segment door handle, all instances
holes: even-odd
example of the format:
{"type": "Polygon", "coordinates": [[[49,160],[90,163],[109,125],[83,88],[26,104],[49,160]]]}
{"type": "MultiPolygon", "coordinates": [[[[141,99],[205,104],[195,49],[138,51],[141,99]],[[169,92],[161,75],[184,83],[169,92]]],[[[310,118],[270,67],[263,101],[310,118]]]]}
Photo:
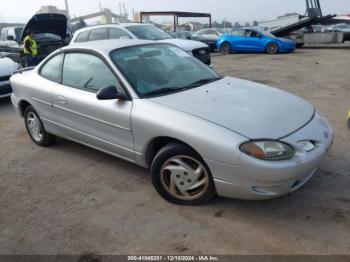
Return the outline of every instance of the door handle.
{"type": "Polygon", "coordinates": [[[58,103],[63,105],[67,104],[67,101],[65,97],[61,96],[57,96],[58,103]]]}

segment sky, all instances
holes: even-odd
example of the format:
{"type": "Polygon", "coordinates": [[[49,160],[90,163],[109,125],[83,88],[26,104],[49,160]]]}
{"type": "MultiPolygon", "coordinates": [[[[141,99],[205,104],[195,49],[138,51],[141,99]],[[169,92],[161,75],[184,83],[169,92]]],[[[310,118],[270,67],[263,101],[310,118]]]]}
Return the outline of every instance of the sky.
{"type": "MultiPolygon", "coordinates": [[[[250,22],[254,20],[273,19],[280,15],[292,12],[305,13],[306,7],[305,0],[123,0],[130,14],[132,10],[139,11],[187,11],[211,13],[214,20],[221,21],[225,19],[231,22],[250,22]]],[[[25,22],[39,9],[41,5],[57,5],[60,9],[64,9],[64,0],[0,0],[0,22],[25,22]]],[[[103,7],[111,8],[114,13],[119,13],[119,3],[122,0],[68,0],[71,15],[79,16],[95,12],[99,9],[99,1],[103,7]]],[[[350,0],[320,0],[324,14],[350,14],[350,0]]]]}

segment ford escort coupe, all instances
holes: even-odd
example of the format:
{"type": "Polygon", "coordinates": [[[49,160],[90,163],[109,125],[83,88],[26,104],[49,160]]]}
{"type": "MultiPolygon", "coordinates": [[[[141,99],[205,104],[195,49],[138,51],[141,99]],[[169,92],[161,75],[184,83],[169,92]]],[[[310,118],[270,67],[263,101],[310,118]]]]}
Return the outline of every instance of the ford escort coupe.
{"type": "Polygon", "coordinates": [[[24,119],[25,126],[32,141],[39,146],[51,146],[57,137],[63,137],[150,169],[153,184],[161,196],[172,203],[187,205],[205,204],[216,195],[227,197],[252,200],[268,199],[288,194],[300,188],[314,175],[333,140],[333,132],[329,123],[312,105],[301,98],[272,87],[230,77],[222,77],[179,47],[165,43],[135,40],[104,40],[71,45],[53,53],[34,69],[20,72],[10,78],[13,89],[12,101],[15,108],[24,119]]]}

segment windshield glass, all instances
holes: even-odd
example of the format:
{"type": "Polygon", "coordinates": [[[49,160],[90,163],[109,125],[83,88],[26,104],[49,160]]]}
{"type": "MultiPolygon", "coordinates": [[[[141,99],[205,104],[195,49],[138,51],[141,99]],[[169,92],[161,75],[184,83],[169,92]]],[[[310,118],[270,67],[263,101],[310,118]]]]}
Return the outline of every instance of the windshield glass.
{"type": "Polygon", "coordinates": [[[125,27],[139,39],[148,40],[158,40],[171,39],[175,37],[160,29],[152,25],[136,25],[134,26],[125,27]]]}
{"type": "Polygon", "coordinates": [[[265,30],[262,28],[255,28],[254,30],[260,33],[265,36],[272,38],[276,38],[277,37],[270,32],[270,31],[265,30]]]}
{"type": "Polygon", "coordinates": [[[111,52],[111,59],[128,81],[135,91],[141,98],[146,97],[150,97],[156,95],[163,95],[192,88],[218,80],[219,76],[207,66],[192,56],[181,49],[175,46],[167,44],[151,44],[147,45],[133,46],[115,50],[111,52]]]}
{"type": "Polygon", "coordinates": [[[23,29],[23,27],[17,27],[19,28],[15,28],[16,39],[19,40],[21,36],[23,29]]]}

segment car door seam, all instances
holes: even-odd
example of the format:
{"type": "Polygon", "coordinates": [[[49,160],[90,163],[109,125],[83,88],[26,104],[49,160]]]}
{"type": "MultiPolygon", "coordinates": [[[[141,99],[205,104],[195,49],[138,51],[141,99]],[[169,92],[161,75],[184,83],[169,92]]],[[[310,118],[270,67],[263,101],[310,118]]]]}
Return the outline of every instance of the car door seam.
{"type": "Polygon", "coordinates": [[[131,129],[120,126],[106,121],[89,116],[79,113],[75,111],[71,110],[68,109],[54,104],[53,107],[59,109],[69,112],[74,114],[91,120],[107,125],[120,129],[131,132],[131,129]]]}
{"type": "Polygon", "coordinates": [[[89,137],[94,139],[111,145],[118,148],[123,149],[132,153],[135,153],[135,151],[131,149],[118,145],[103,139],[85,133],[75,129],[56,122],[45,118],[40,118],[43,120],[51,123],[62,127],[81,134],[89,137]]]}

